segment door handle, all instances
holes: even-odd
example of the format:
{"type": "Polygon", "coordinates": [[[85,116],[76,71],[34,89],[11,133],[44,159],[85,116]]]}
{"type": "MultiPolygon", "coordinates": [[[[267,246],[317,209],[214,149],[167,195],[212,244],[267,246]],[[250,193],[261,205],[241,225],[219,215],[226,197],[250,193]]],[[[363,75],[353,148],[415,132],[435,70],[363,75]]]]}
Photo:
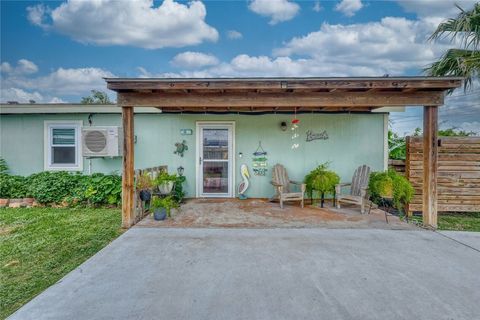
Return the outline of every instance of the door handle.
{"type": "Polygon", "coordinates": [[[202,163],[202,157],[199,157],[199,165],[203,164],[202,163]]]}

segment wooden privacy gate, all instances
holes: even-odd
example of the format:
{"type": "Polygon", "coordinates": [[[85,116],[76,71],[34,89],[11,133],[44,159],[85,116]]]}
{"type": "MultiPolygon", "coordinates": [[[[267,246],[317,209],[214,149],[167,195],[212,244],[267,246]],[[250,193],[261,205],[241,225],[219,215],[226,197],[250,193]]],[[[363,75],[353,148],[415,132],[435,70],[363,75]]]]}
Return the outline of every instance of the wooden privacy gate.
{"type": "MultiPolygon", "coordinates": [[[[439,140],[438,157],[437,194],[438,212],[456,211],[469,212],[480,211],[480,137],[442,137],[439,140]]],[[[406,162],[406,176],[413,185],[415,190],[415,194],[411,203],[408,209],[410,211],[422,211],[423,167],[423,148],[422,137],[407,137],[406,142],[407,151],[406,162]]]]}

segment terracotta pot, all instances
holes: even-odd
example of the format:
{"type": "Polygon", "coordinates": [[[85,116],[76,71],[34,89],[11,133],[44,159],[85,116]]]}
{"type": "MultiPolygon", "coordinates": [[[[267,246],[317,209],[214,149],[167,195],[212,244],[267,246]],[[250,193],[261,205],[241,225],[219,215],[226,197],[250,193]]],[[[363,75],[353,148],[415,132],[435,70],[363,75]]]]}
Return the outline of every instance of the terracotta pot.
{"type": "Polygon", "coordinates": [[[19,208],[23,206],[23,199],[10,199],[9,204],[9,208],[19,208]]]}
{"type": "Polygon", "coordinates": [[[9,203],[9,199],[1,198],[0,201],[0,207],[7,207],[9,203]]]}

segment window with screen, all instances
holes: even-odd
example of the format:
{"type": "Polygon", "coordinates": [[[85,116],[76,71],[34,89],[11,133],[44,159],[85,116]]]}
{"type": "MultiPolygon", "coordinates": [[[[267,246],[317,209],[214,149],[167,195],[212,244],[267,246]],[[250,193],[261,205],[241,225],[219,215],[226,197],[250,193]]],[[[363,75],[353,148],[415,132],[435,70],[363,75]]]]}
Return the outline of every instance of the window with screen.
{"type": "Polygon", "coordinates": [[[57,169],[60,170],[82,170],[82,161],[80,147],[80,134],[81,124],[76,122],[71,123],[67,122],[63,123],[59,122],[48,122],[46,125],[47,133],[46,137],[48,143],[46,143],[47,148],[46,153],[46,169],[53,170],[57,169]]]}

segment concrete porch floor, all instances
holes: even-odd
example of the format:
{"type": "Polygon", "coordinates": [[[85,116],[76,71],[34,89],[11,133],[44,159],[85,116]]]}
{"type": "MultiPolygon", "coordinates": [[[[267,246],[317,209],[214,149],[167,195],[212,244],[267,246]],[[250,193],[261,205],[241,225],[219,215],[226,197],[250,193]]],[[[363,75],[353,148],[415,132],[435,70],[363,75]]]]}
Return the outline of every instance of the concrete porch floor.
{"type": "Polygon", "coordinates": [[[333,208],[331,204],[327,202],[324,209],[314,205],[307,205],[302,209],[298,202],[287,203],[282,210],[277,203],[273,203],[263,199],[249,199],[245,200],[231,199],[189,199],[174,213],[172,218],[164,221],[155,221],[151,215],[146,216],[137,226],[146,227],[178,227],[201,228],[316,228],[320,227],[329,228],[367,228],[390,229],[404,229],[408,230],[417,229],[416,226],[403,222],[394,216],[387,216],[390,223],[386,224],[384,212],[378,209],[372,209],[370,214],[360,214],[360,207],[343,207],[339,209],[333,208]]]}

